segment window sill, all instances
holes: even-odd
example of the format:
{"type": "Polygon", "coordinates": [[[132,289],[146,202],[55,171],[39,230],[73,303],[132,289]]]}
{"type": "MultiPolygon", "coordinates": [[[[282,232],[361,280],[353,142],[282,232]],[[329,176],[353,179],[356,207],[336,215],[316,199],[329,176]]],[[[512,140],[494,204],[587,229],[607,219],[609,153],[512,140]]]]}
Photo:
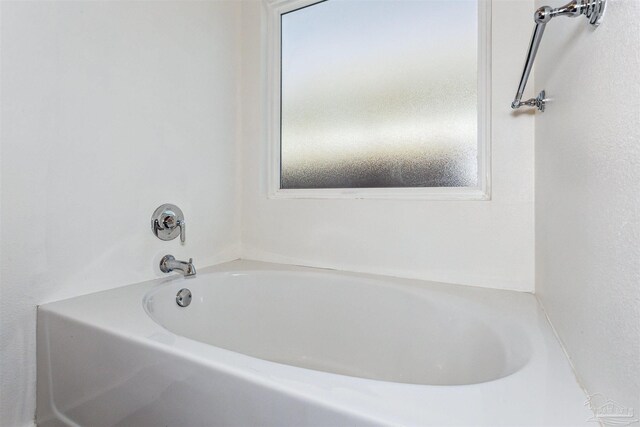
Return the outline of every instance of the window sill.
{"type": "Polygon", "coordinates": [[[278,189],[270,192],[269,199],[378,199],[401,200],[458,201],[486,201],[491,200],[490,192],[479,188],[443,187],[432,187],[428,188],[375,188],[353,189],[347,188],[325,189],[278,189]]]}

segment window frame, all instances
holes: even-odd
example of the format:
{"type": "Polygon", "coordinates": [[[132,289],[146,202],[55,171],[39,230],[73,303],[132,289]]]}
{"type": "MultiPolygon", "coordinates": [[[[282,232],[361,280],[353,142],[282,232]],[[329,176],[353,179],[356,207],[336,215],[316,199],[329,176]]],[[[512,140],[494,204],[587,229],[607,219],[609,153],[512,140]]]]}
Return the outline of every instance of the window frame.
{"type": "Polygon", "coordinates": [[[478,0],[478,122],[478,185],[474,187],[403,187],[379,188],[280,189],[281,180],[281,15],[327,0],[262,0],[267,12],[267,115],[268,165],[267,172],[268,198],[273,199],[398,199],[421,200],[472,200],[485,201],[491,199],[491,0],[478,0]]]}

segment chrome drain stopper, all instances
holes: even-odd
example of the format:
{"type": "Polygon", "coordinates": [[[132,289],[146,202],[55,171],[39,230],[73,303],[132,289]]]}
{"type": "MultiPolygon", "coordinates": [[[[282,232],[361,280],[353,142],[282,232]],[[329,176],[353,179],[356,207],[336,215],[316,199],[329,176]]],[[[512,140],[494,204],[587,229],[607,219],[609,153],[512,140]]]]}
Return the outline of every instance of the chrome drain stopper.
{"type": "Polygon", "coordinates": [[[184,288],[179,291],[178,292],[176,296],[176,303],[181,307],[186,307],[191,303],[192,299],[192,294],[190,290],[186,288],[184,288]]]}

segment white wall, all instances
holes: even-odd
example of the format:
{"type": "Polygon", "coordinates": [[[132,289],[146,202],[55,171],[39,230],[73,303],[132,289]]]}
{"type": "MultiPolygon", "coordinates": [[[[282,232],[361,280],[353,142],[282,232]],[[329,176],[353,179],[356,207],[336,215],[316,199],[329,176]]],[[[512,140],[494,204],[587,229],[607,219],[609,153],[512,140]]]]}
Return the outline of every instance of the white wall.
{"type": "Polygon", "coordinates": [[[35,406],[35,336],[36,304],[159,277],[157,262],[167,252],[183,259],[192,256],[199,267],[239,257],[239,220],[235,213],[238,204],[236,95],[238,86],[240,5],[236,2],[2,2],[2,83],[1,137],[2,223],[1,316],[0,425],[13,426],[32,424],[35,406]],[[184,210],[188,225],[186,245],[158,240],[150,232],[150,215],[163,202],[174,202],[184,210]]]}
{"type": "Polygon", "coordinates": [[[547,27],[536,63],[536,87],[547,91],[554,100],[536,122],[536,289],[572,360],[579,376],[589,393],[600,393],[640,413],[640,244],[640,80],[637,73],[640,68],[640,2],[633,0],[610,0],[603,24],[594,31],[583,18],[554,20],[547,27]]]}
{"type": "Polygon", "coordinates": [[[529,34],[520,30],[530,26],[533,2],[498,0],[493,2],[493,164],[492,201],[471,201],[321,200],[267,200],[267,149],[265,111],[266,77],[265,28],[260,3],[256,1],[245,2],[243,16],[243,169],[243,254],[245,258],[386,274],[482,286],[532,291],[534,279],[533,152],[534,117],[530,115],[513,116],[510,112],[510,103],[516,89],[529,34]]]}

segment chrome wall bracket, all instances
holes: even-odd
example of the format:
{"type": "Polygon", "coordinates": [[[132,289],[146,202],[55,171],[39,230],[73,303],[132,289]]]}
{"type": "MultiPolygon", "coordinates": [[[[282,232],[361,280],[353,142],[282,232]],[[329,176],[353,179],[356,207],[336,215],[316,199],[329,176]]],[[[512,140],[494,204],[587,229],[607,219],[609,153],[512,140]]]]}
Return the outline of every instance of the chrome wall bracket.
{"type": "Polygon", "coordinates": [[[155,236],[162,240],[166,241],[175,239],[179,235],[182,243],[184,243],[186,238],[186,225],[183,213],[180,208],[172,204],[163,204],[155,210],[151,218],[151,228],[155,236]]]}
{"type": "Polygon", "coordinates": [[[542,90],[536,98],[531,98],[527,100],[523,101],[519,101],[519,105],[515,107],[512,105],[514,109],[524,106],[536,107],[539,111],[544,112],[545,110],[545,106],[547,101],[546,96],[546,91],[542,90]]]}
{"type": "Polygon", "coordinates": [[[548,6],[541,7],[535,11],[534,16],[535,25],[527,54],[524,68],[515,98],[511,105],[514,110],[523,106],[529,106],[538,108],[541,112],[545,110],[545,90],[541,91],[538,97],[529,99],[525,101],[521,100],[545,29],[546,24],[553,18],[557,16],[566,16],[570,17],[585,16],[588,20],[590,24],[597,27],[602,21],[605,12],[606,4],[606,0],[573,0],[565,5],[557,8],[552,8],[548,6]]]}

